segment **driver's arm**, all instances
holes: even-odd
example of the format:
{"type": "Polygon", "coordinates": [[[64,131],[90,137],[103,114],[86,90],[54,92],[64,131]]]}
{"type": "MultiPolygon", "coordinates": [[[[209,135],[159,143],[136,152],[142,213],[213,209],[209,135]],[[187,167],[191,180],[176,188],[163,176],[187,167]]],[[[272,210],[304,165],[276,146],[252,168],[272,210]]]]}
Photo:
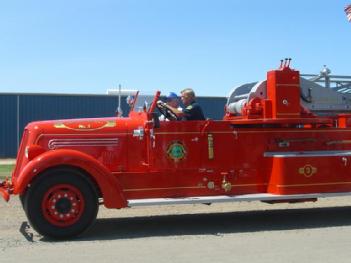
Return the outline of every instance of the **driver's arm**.
{"type": "Polygon", "coordinates": [[[183,111],[173,107],[161,101],[159,101],[157,102],[159,106],[168,108],[169,109],[175,114],[178,116],[176,117],[180,117],[184,116],[184,115],[183,111]]]}
{"type": "Polygon", "coordinates": [[[170,109],[170,110],[176,114],[177,114],[178,117],[180,117],[184,115],[183,111],[178,109],[166,104],[165,106],[170,109]]]}

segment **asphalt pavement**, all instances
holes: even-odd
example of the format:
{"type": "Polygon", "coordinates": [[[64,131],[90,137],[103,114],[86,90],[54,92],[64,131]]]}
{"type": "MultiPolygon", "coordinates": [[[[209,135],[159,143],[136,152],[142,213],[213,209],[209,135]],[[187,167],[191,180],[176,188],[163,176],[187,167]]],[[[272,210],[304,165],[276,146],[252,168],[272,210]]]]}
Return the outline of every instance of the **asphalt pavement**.
{"type": "Polygon", "coordinates": [[[351,198],[327,198],[315,203],[289,204],[270,205],[258,202],[231,203],[210,205],[187,205],[152,207],[141,207],[113,210],[101,207],[98,218],[94,226],[80,237],[66,241],[56,241],[40,236],[30,227],[17,197],[13,197],[8,204],[0,200],[0,262],[34,262],[38,263],[71,262],[153,262],[202,262],[206,263],[221,262],[285,262],[349,263],[351,258],[351,198]]]}

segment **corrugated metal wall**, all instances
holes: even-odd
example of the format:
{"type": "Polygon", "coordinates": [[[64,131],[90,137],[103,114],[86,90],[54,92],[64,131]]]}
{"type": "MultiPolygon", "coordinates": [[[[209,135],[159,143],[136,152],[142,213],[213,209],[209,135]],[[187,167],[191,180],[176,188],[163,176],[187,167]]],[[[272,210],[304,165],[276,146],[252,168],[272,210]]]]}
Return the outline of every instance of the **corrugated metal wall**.
{"type": "Polygon", "coordinates": [[[17,100],[16,96],[0,96],[0,116],[1,120],[0,139],[0,157],[12,157],[16,156],[17,148],[17,104],[17,100]]]}
{"type": "MultiPolygon", "coordinates": [[[[2,126],[0,132],[0,158],[6,158],[15,157],[17,152],[17,148],[21,138],[24,127],[31,121],[59,119],[95,117],[102,117],[115,116],[115,112],[118,104],[116,96],[104,95],[74,95],[22,94],[0,94],[0,115],[2,126]]],[[[221,119],[223,116],[223,109],[226,99],[222,98],[199,97],[198,101],[202,106],[206,117],[214,119],[221,119]]],[[[128,112],[128,107],[125,101],[125,97],[123,97],[121,106],[125,116],[128,112]]]]}
{"type": "Polygon", "coordinates": [[[214,120],[219,120],[223,118],[224,112],[224,106],[226,103],[226,98],[222,98],[216,97],[217,98],[211,97],[199,97],[198,96],[197,101],[201,106],[204,112],[204,114],[206,118],[210,118],[214,120]]]}

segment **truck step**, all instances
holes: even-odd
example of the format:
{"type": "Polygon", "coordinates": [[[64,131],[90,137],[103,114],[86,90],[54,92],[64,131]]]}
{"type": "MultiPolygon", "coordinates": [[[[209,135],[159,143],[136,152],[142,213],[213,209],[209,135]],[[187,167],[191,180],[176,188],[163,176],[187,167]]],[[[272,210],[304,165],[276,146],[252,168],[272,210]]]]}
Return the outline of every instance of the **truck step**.
{"type": "Polygon", "coordinates": [[[164,205],[187,204],[203,204],[216,203],[227,202],[250,201],[284,201],[284,200],[288,202],[301,199],[312,199],[332,197],[349,196],[351,195],[351,192],[346,192],[340,193],[321,193],[305,194],[283,195],[278,195],[266,193],[250,194],[229,196],[225,195],[217,196],[199,196],[195,197],[175,198],[161,198],[139,199],[132,199],[128,200],[128,206],[131,207],[141,206],[164,205]]]}

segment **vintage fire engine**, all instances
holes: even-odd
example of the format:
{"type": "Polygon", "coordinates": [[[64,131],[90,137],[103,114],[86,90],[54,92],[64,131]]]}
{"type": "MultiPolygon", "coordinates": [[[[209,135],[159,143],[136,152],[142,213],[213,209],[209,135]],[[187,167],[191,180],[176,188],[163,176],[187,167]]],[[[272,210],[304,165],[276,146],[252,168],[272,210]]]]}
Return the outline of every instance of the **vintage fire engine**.
{"type": "MultiPolygon", "coordinates": [[[[95,222],[100,203],[109,208],[122,208],[149,205],[209,203],[238,201],[291,202],[310,201],[318,198],[351,195],[351,141],[350,114],[324,109],[323,114],[316,113],[307,103],[316,103],[313,99],[317,94],[314,89],[302,90],[299,73],[289,67],[289,61],[284,61],[279,69],[268,72],[266,81],[244,86],[234,90],[228,99],[223,120],[187,121],[159,121],[155,111],[160,95],[158,91],[150,106],[145,105],[142,109],[134,109],[135,101],[132,106],[128,117],[42,121],[28,124],[24,131],[11,181],[1,183],[0,192],[7,202],[11,194],[19,196],[31,226],[42,235],[57,238],[69,238],[80,234],[95,222]],[[309,102],[303,101],[302,96],[311,98],[309,102]]],[[[347,112],[347,99],[341,99],[339,107],[347,112]]],[[[173,113],[166,111],[165,116],[173,113]]]]}

